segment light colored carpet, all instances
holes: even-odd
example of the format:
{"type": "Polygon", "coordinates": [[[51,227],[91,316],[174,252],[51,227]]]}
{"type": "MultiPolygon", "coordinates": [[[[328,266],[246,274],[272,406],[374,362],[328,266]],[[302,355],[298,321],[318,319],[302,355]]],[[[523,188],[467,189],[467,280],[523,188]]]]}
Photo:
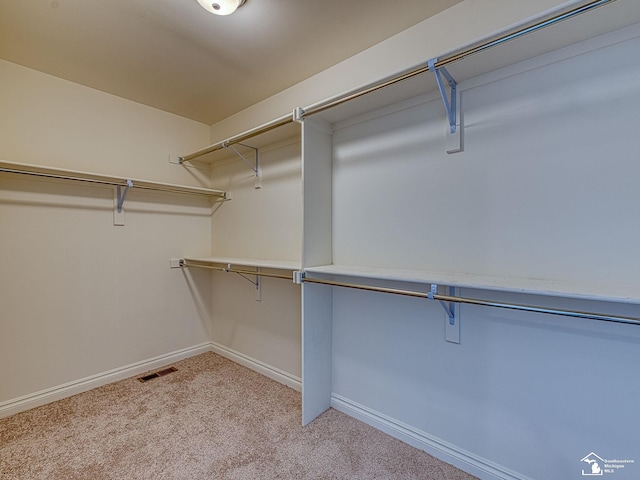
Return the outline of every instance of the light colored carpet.
{"type": "Polygon", "coordinates": [[[400,479],[467,480],[475,478],[414,448],[341,413],[330,409],[305,428],[300,426],[301,402],[300,393],[213,353],[208,353],[173,364],[178,371],[145,383],[131,378],[0,420],[0,476],[1,480],[28,479],[66,480],[135,479],[248,479],[400,479]]]}

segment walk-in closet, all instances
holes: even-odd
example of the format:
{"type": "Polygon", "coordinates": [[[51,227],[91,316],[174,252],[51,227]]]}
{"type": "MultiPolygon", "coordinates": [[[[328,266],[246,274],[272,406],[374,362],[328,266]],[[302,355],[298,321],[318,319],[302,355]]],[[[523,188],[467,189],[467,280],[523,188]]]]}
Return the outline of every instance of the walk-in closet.
{"type": "MultiPolygon", "coordinates": [[[[10,134],[0,157],[1,359],[0,416],[6,416],[210,350],[302,393],[300,423],[305,426],[332,407],[482,479],[571,479],[595,474],[637,479],[640,475],[640,423],[634,411],[640,392],[635,366],[640,362],[640,245],[637,126],[640,115],[640,7],[635,0],[561,2],[488,32],[447,45],[413,63],[317,98],[294,90],[273,97],[272,106],[304,99],[283,111],[262,102],[211,126],[118,99],[116,107],[107,95],[3,61],[1,83],[0,101],[21,114],[3,117],[0,127],[10,134]],[[68,102],[86,105],[72,119],[60,121],[68,102]],[[29,301],[27,291],[40,292],[29,301]]],[[[448,29],[474,29],[454,12],[479,12],[471,0],[443,12],[448,29]]],[[[416,30],[391,40],[416,44],[416,30]]],[[[384,55],[393,43],[381,43],[368,53],[384,55]]]]}

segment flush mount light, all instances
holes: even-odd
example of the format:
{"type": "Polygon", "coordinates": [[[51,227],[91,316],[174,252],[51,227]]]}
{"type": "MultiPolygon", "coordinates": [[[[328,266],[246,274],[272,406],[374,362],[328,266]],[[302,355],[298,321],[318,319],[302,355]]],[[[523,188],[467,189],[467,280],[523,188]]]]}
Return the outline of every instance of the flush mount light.
{"type": "Polygon", "coordinates": [[[244,4],[246,0],[198,0],[199,4],[208,11],[214,14],[219,15],[228,15],[236,11],[237,8],[244,4]]]}

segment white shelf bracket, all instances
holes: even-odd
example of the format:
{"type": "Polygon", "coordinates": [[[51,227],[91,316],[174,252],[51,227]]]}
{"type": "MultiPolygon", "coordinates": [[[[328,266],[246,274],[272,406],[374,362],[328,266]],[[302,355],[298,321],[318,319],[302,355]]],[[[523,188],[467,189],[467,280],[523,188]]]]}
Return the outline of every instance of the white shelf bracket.
{"type": "Polygon", "coordinates": [[[233,272],[231,264],[227,264],[227,267],[222,270],[223,272],[228,273],[231,271],[246,280],[250,283],[255,287],[255,301],[261,301],[261,285],[259,273],[260,269],[258,266],[256,273],[255,280],[253,280],[244,274],[239,272],[233,272]]]}
{"type": "Polygon", "coordinates": [[[448,116],[450,132],[454,134],[456,130],[457,102],[457,83],[444,67],[437,68],[435,65],[437,58],[432,58],[428,62],[429,71],[432,71],[435,75],[439,90],[448,116]],[[447,97],[445,86],[441,74],[445,77],[450,87],[450,98],[447,97]]]}
{"type": "Polygon", "coordinates": [[[129,189],[133,187],[133,183],[131,179],[126,180],[126,184],[123,191],[122,186],[118,185],[115,190],[114,199],[114,226],[121,226],[125,225],[125,218],[123,208],[126,197],[129,189]]]}
{"type": "Polygon", "coordinates": [[[131,179],[126,180],[127,185],[125,186],[124,191],[121,190],[121,186],[117,185],[117,213],[122,213],[122,209],[129,189],[133,187],[133,183],[131,179]]]}
{"type": "Polygon", "coordinates": [[[258,148],[247,145],[240,143],[237,144],[250,149],[254,150],[254,165],[252,165],[250,161],[240,152],[231,144],[227,144],[226,142],[221,145],[225,148],[229,148],[255,173],[255,184],[254,189],[261,189],[261,180],[259,158],[259,153],[258,148]]]}
{"type": "Polygon", "coordinates": [[[447,144],[446,149],[447,153],[456,153],[462,151],[462,143],[460,113],[460,99],[456,81],[450,74],[445,67],[436,67],[437,58],[433,58],[428,61],[428,65],[429,71],[433,72],[435,76],[440,94],[447,114],[448,121],[446,138],[447,144]],[[445,79],[449,86],[449,94],[448,96],[446,90],[445,79]]]}
{"type": "MultiPolygon", "coordinates": [[[[445,324],[445,340],[452,343],[460,343],[460,330],[459,309],[459,305],[454,302],[441,300],[437,299],[444,310],[446,315],[445,324]]],[[[438,293],[438,284],[432,284],[430,292],[428,294],[428,298],[432,300],[439,296],[438,293]]],[[[449,291],[448,295],[451,297],[455,297],[455,287],[449,287],[449,291]]]]}
{"type": "Polygon", "coordinates": [[[296,107],[293,111],[293,121],[299,123],[301,123],[304,119],[304,115],[305,111],[302,107],[296,107]]]}

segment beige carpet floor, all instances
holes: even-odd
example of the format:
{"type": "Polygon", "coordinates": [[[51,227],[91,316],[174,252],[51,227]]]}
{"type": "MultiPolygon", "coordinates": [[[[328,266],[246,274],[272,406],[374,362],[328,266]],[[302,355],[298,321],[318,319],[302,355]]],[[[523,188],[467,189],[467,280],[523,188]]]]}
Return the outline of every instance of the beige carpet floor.
{"type": "Polygon", "coordinates": [[[135,378],[128,379],[0,420],[0,479],[5,480],[45,479],[49,480],[154,479],[247,479],[400,479],[467,480],[475,478],[429,455],[337,411],[330,409],[308,426],[300,427],[301,401],[300,393],[213,353],[207,353],[174,364],[176,372],[142,383],[135,378]]]}

